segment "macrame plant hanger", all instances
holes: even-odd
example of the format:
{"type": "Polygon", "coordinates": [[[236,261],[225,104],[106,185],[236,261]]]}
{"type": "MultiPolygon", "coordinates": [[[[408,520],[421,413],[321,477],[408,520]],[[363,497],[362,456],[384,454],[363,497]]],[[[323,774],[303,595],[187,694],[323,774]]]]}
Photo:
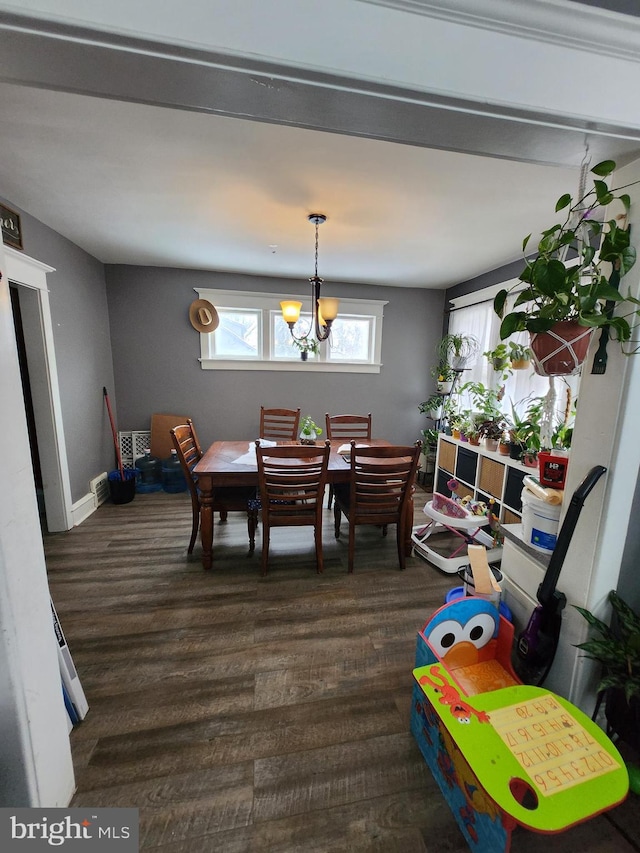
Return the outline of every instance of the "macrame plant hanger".
{"type": "MultiPolygon", "coordinates": [[[[540,442],[542,448],[552,448],[553,444],[554,419],[557,402],[557,392],[555,384],[555,377],[552,375],[548,377],[549,383],[549,388],[543,402],[540,425],[540,442]]],[[[578,188],[578,201],[582,200],[586,192],[586,181],[590,162],[588,142],[585,142],[585,151],[580,168],[578,188]]],[[[575,225],[578,237],[577,255],[581,255],[584,242],[583,229],[579,227],[579,221],[575,225]]],[[[568,244],[560,251],[560,260],[564,261],[569,250],[568,244]]],[[[574,220],[581,219],[583,213],[581,209],[577,209],[573,214],[574,220]]]]}

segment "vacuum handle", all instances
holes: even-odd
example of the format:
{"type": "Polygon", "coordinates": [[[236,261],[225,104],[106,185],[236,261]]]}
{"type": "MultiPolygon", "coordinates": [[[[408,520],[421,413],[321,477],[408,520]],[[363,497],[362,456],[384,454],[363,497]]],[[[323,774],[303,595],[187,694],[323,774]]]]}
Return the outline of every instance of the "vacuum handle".
{"type": "Polygon", "coordinates": [[[607,470],[603,465],[597,465],[590,470],[573,494],[553,551],[548,567],[543,580],[538,589],[537,596],[539,602],[544,605],[550,602],[554,593],[562,566],[575,528],[585,500],[600,478],[607,470]]]}

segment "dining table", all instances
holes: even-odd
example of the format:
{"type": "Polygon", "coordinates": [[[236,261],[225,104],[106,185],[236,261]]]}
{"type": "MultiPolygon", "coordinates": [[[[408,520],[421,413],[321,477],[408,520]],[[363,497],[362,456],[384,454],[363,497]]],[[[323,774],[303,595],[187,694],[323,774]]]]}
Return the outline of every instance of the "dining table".
{"type": "MultiPolygon", "coordinates": [[[[214,516],[213,507],[215,489],[232,486],[258,486],[258,474],[255,450],[255,442],[244,440],[223,440],[215,442],[208,448],[192,471],[197,477],[200,496],[200,528],[203,568],[209,571],[212,567],[213,559],[214,516]]],[[[350,461],[339,450],[345,442],[332,441],[328,469],[328,482],[332,484],[350,482],[350,461]]],[[[391,442],[381,439],[366,439],[366,446],[389,446],[391,442]]],[[[411,554],[412,547],[411,536],[411,524],[407,524],[408,533],[405,548],[407,556],[411,554]]],[[[413,516],[413,502],[411,498],[408,502],[407,513],[411,512],[411,520],[413,516]]],[[[291,441],[277,444],[298,444],[291,441]]],[[[317,445],[324,444],[318,440],[317,445]]]]}

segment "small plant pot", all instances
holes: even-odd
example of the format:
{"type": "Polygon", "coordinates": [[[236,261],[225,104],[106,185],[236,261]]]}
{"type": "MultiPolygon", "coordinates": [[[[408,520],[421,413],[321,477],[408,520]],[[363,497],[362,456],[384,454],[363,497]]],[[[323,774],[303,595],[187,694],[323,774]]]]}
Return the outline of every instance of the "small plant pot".
{"type": "Polygon", "coordinates": [[[509,450],[509,455],[512,460],[520,461],[522,458],[524,450],[521,444],[515,442],[511,442],[509,450]]]}
{"type": "Polygon", "coordinates": [[[479,437],[471,436],[469,436],[469,444],[473,446],[479,446],[480,442],[480,441],[479,437]]]}
{"type": "Polygon", "coordinates": [[[307,361],[308,359],[308,353],[305,349],[305,351],[301,351],[300,356],[302,361],[307,361]]]}
{"type": "Polygon", "coordinates": [[[510,456],[510,444],[506,442],[498,442],[498,451],[500,455],[510,456]]]}
{"type": "Polygon", "coordinates": [[[531,364],[530,359],[520,359],[518,360],[513,360],[511,363],[511,368],[514,370],[525,370],[530,368],[531,364]]]}
{"type": "Polygon", "coordinates": [[[437,384],[437,389],[440,393],[444,394],[448,394],[451,392],[452,384],[451,380],[446,382],[444,381],[439,381],[437,384]]]}
{"type": "Polygon", "coordinates": [[[498,451],[499,441],[496,439],[485,438],[485,446],[488,451],[494,452],[498,451]]]}
{"type": "Polygon", "coordinates": [[[460,440],[461,438],[461,434],[460,430],[456,429],[452,429],[451,432],[452,438],[460,440]]]}

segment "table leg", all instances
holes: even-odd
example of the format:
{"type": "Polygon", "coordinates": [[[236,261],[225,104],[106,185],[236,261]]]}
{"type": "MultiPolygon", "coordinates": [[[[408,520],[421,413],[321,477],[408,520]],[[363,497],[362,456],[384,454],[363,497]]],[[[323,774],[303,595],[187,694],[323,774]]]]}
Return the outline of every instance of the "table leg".
{"type": "Polygon", "coordinates": [[[202,551],[202,562],[204,570],[210,570],[212,567],[212,554],[213,532],[214,515],[213,510],[213,491],[201,489],[200,502],[200,527],[202,551]]]}
{"type": "Polygon", "coordinates": [[[414,506],[413,495],[411,495],[407,502],[405,520],[405,543],[404,541],[405,556],[411,557],[413,549],[412,537],[414,510],[414,506]]]}

